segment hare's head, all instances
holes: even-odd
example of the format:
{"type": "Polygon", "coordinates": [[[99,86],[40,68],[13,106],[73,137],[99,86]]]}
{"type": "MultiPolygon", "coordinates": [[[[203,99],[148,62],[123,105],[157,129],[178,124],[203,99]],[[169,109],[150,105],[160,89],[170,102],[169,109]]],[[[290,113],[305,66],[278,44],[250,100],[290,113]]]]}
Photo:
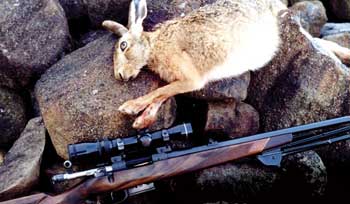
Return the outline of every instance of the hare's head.
{"type": "Polygon", "coordinates": [[[114,74],[116,79],[126,81],[137,76],[143,66],[144,67],[147,63],[149,52],[149,48],[147,40],[143,36],[143,28],[142,24],[147,14],[147,9],[146,0],[132,0],[130,4],[129,13],[128,26],[126,27],[116,22],[112,21],[104,21],[102,25],[106,28],[120,37],[116,44],[113,58],[114,64],[114,74]]]}

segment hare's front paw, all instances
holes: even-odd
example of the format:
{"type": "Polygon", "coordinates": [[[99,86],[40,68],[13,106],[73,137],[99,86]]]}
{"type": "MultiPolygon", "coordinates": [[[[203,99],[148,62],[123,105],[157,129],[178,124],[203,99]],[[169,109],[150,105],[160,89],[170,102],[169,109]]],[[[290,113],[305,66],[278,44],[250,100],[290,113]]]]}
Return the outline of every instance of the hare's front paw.
{"type": "Polygon", "coordinates": [[[156,121],[157,117],[157,113],[161,105],[161,103],[152,103],[147,107],[139,117],[137,117],[133,124],[133,128],[138,129],[142,129],[146,128],[150,126],[156,121]]]}
{"type": "Polygon", "coordinates": [[[131,100],[127,101],[118,108],[118,110],[124,113],[132,115],[136,115],[137,114],[146,108],[148,104],[141,101],[137,99],[133,100],[131,100]]]}
{"type": "Polygon", "coordinates": [[[152,125],[156,120],[156,116],[151,115],[147,113],[147,111],[144,112],[144,113],[135,120],[132,126],[133,128],[138,129],[143,129],[148,127],[152,125]]]}

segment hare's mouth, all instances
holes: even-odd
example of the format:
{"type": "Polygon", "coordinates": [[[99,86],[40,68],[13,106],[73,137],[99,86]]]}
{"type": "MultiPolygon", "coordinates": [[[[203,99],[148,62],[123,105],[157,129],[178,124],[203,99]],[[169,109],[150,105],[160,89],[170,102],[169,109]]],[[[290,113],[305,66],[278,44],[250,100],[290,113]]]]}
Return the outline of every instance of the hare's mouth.
{"type": "Polygon", "coordinates": [[[139,70],[133,73],[124,73],[120,71],[115,72],[115,78],[118,80],[126,82],[130,80],[131,80],[135,79],[138,75],[139,74],[139,70]]]}

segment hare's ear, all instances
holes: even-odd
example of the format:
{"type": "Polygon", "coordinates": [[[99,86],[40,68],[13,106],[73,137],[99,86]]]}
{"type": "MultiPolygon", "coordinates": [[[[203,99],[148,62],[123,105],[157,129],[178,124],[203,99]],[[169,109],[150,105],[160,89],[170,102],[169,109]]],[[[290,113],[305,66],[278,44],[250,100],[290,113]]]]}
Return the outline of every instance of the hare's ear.
{"type": "Polygon", "coordinates": [[[130,4],[129,13],[128,26],[129,30],[133,35],[140,36],[143,30],[143,28],[142,24],[147,15],[147,5],[146,0],[132,0],[130,4]]]}
{"type": "Polygon", "coordinates": [[[124,26],[116,22],[108,20],[104,21],[103,20],[102,26],[108,30],[114,33],[118,36],[121,36],[128,32],[128,29],[124,26]]]}

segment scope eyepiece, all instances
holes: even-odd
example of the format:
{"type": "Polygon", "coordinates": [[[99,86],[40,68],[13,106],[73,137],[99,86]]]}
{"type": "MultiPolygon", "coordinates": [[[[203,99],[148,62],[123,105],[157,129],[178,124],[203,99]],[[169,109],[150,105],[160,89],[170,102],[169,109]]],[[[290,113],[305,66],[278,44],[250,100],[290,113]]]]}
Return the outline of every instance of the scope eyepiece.
{"type": "Polygon", "coordinates": [[[73,162],[88,162],[92,163],[101,162],[105,162],[109,161],[112,156],[120,155],[121,151],[127,154],[129,152],[137,152],[141,148],[148,148],[152,146],[159,147],[156,145],[163,146],[167,142],[173,139],[186,139],[193,132],[192,127],[190,123],[184,123],[184,124],[175,126],[168,129],[159,130],[152,133],[147,133],[135,136],[124,138],[119,138],[112,140],[104,140],[95,142],[74,144],[68,145],[69,160],[73,162]]]}

